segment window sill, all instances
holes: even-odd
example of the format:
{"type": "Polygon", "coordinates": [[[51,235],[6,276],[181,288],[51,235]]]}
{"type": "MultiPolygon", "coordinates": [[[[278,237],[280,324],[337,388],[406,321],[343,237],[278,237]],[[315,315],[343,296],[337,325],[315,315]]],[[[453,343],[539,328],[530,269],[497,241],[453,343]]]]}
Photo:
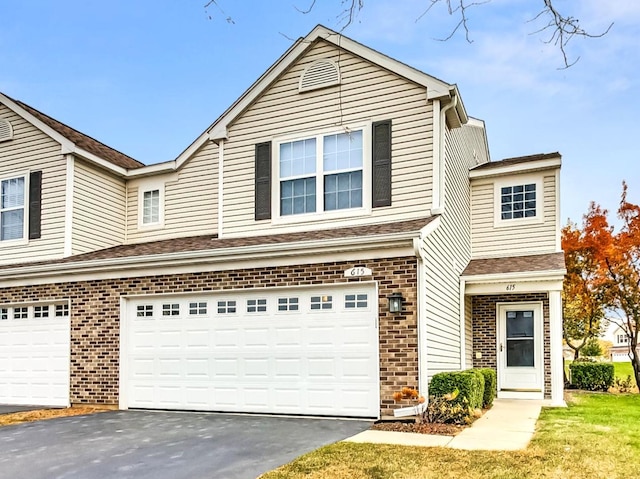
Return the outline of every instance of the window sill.
{"type": "Polygon", "coordinates": [[[539,216],[534,217],[524,218],[510,219],[504,220],[500,218],[494,218],[494,228],[502,228],[524,226],[538,225],[544,223],[544,219],[539,216]]]}

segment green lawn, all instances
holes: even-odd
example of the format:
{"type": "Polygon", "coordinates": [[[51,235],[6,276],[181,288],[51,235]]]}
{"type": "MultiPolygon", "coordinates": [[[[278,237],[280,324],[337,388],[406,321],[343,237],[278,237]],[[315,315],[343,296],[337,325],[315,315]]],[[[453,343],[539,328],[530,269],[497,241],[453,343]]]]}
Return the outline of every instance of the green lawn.
{"type": "Polygon", "coordinates": [[[589,479],[634,477],[637,473],[637,462],[640,452],[640,394],[615,395],[598,393],[573,393],[568,408],[544,408],[537,425],[538,429],[529,447],[525,451],[513,452],[465,451],[442,448],[428,448],[348,443],[336,443],[303,456],[284,466],[264,475],[261,479],[290,479],[297,478],[318,479],[341,478],[366,479],[463,478],[467,479],[556,478],[589,479]]]}
{"type": "Polygon", "coordinates": [[[633,369],[631,363],[632,362],[614,362],[615,376],[621,379],[625,379],[629,376],[634,377],[633,369]]]}

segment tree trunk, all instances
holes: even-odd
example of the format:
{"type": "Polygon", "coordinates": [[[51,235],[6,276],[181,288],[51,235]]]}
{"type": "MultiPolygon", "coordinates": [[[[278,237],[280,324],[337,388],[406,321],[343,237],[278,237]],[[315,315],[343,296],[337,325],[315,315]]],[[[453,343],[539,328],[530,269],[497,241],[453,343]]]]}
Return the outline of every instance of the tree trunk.
{"type": "Polygon", "coordinates": [[[637,333],[631,339],[630,344],[631,342],[631,361],[634,373],[637,388],[640,388],[640,356],[638,353],[637,346],[638,342],[637,333]]]}

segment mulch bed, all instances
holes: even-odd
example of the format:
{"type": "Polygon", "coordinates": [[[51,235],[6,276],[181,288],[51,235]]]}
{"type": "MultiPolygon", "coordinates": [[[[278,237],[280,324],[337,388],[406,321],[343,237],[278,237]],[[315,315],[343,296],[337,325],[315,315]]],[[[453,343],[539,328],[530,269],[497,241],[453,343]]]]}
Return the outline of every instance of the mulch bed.
{"type": "Polygon", "coordinates": [[[405,432],[438,435],[455,436],[465,429],[466,426],[436,423],[420,423],[401,421],[382,421],[374,424],[371,429],[376,430],[400,432],[405,432]]]}

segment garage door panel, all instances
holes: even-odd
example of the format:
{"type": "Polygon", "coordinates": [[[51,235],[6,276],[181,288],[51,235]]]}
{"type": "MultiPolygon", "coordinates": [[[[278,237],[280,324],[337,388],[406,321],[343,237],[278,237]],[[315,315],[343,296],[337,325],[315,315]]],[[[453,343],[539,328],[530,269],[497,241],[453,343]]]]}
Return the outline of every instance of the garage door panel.
{"type": "MultiPolygon", "coordinates": [[[[245,412],[333,415],[376,417],[379,409],[379,380],[376,312],[360,308],[345,309],[344,291],[357,291],[354,286],[330,286],[306,290],[281,288],[260,292],[229,292],[180,298],[131,300],[128,307],[126,367],[129,372],[125,382],[127,407],[166,408],[245,412]],[[161,319],[161,307],[155,307],[151,320],[135,321],[136,309],[143,304],[170,305],[183,316],[161,319]],[[332,309],[311,310],[312,304],[323,306],[330,295],[332,309]],[[191,310],[202,313],[196,319],[186,313],[191,310]],[[199,309],[191,308],[197,301],[199,309]]],[[[375,297],[373,285],[365,287],[367,297],[375,297]]],[[[356,289],[362,299],[363,288],[360,284],[356,289]]]]}
{"type": "Polygon", "coordinates": [[[6,318],[0,322],[0,389],[0,403],[58,406],[69,406],[69,368],[70,328],[68,316],[42,318],[38,317],[42,310],[41,306],[2,307],[8,310],[6,318]],[[13,314],[13,308],[20,313],[13,314]]]}

